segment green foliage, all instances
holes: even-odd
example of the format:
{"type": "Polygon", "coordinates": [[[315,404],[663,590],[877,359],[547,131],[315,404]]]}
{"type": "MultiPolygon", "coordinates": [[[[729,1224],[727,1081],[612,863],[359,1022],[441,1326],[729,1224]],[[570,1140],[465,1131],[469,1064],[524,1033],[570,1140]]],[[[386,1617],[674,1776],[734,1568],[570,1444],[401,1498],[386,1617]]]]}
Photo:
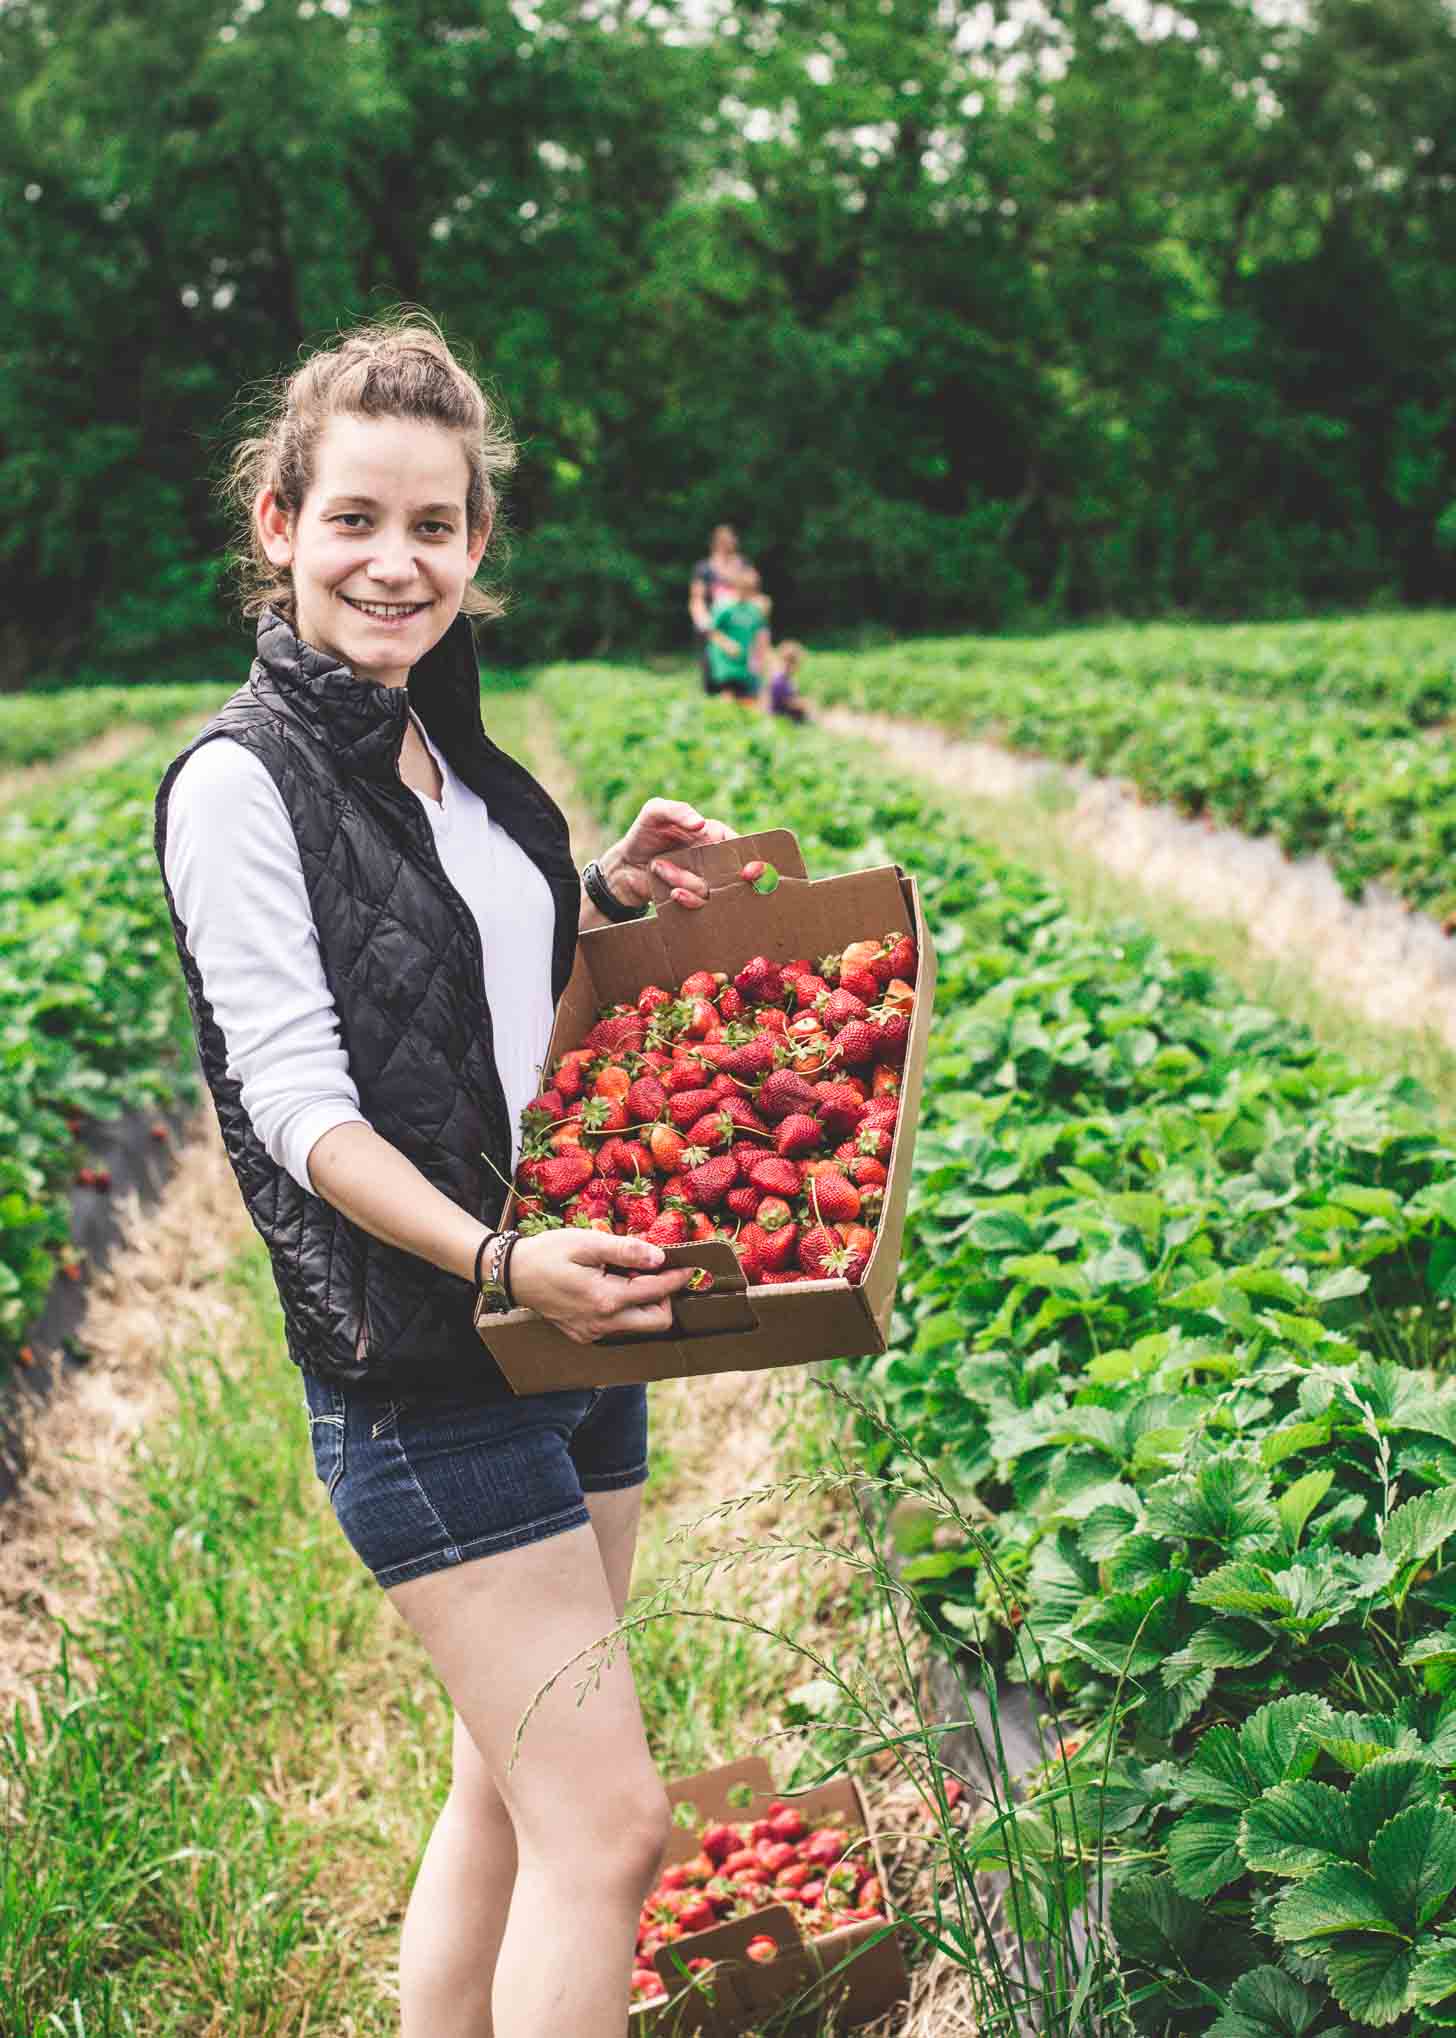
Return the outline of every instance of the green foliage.
{"type": "MultiPolygon", "coordinates": [[[[1067,1808],[1106,1879],[1138,2029],[1163,2034],[1437,2029],[1456,1940],[1456,1625],[1456,1569],[1445,1560],[1456,1453],[1451,1306],[1444,1291],[1456,1222],[1451,1145],[1413,1085],[1362,1080],[1192,958],[1170,953],[1133,926],[1095,933],[1071,921],[1054,894],[829,736],[776,728],[619,672],[574,668],[545,676],[565,747],[608,825],[621,825],[655,791],[706,802],[741,828],[794,825],[813,871],[898,859],[921,878],[940,972],[892,1349],[862,1376],[913,1455],[982,1526],[966,1547],[910,1554],[901,1573],[935,1619],[1079,1718],[1087,1745],[1050,1769],[1009,1839],[988,1827],[986,1855],[1013,1875],[1024,1930],[1055,1912],[1046,1892],[1066,1869],[1067,1808]]],[[[877,1470],[897,1463],[877,1431],[865,1438],[877,1470]]]]}
{"type": "Polygon", "coordinates": [[[1443,139],[1456,128],[1456,28],[1440,0],[1268,10],[1216,0],[1166,22],[1099,0],[986,18],[958,0],[789,0],[718,15],[684,3],[606,10],[579,0],[356,0],[353,6],[227,8],[205,0],[12,0],[0,13],[0,242],[7,280],[0,401],[0,550],[10,591],[0,684],[89,664],[138,678],[223,629],[221,530],[207,493],[238,391],[382,302],[422,302],[479,351],[525,443],[511,502],[513,612],[497,639],[514,661],[686,638],[687,570],[715,520],[740,520],[794,635],[856,626],[1002,628],[1039,616],[1197,611],[1242,616],[1444,596],[1452,501],[1453,191],[1443,139]]]}
{"type": "Polygon", "coordinates": [[[1378,880],[1442,920],[1455,918],[1456,763],[1442,725],[1456,713],[1456,627],[1440,616],[1410,617],[1271,629],[1099,631],[1004,643],[973,639],[914,643],[881,653],[823,655],[814,659],[811,691],[831,703],[916,718],[1129,781],[1153,797],[1251,834],[1271,834],[1291,856],[1323,852],[1352,896],[1378,880]]]}
{"type": "Polygon", "coordinates": [[[151,749],[133,762],[62,785],[15,809],[0,823],[0,1323],[0,1365],[8,1361],[49,1289],[58,1261],[68,1256],[68,1191],[78,1157],[74,1127],[193,1093],[195,1059],[185,997],[151,841],[152,795],[169,752],[151,749]]]}
{"type": "Polygon", "coordinates": [[[223,702],[232,688],[213,685],[179,686],[97,686],[0,698],[0,768],[20,767],[52,760],[120,725],[135,724],[138,730],[165,725],[189,716],[200,720],[223,702]]]}

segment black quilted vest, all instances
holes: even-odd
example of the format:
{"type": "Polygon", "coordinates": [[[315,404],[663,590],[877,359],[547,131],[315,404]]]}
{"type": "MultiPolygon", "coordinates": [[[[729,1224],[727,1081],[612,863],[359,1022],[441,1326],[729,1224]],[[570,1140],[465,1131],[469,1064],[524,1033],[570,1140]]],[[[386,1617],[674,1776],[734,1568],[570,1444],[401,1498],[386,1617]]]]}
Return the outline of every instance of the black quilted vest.
{"type": "MultiPolygon", "coordinates": [[[[184,760],[201,744],[226,736],[244,745],[266,765],[289,812],[344,1045],[365,1119],[455,1203],[492,1224],[504,1203],[512,1130],[496,1065],[476,921],[441,867],[428,817],[396,769],[407,722],[406,690],[361,681],[335,659],[300,641],[282,616],[266,611],[250,678],[168,768],[156,797],[155,851],[163,859],[169,789],[184,760]]],[[[168,885],[167,894],[203,1069],[249,1215],[270,1250],[292,1360],[309,1372],[374,1392],[507,1398],[511,1392],[472,1327],[472,1285],[362,1231],[271,1159],[251,1128],[168,885]]],[[[410,675],[407,699],[445,758],[544,873],[554,897],[553,997],[559,998],[573,966],[580,887],[563,815],[528,772],[485,737],[471,625],[462,616],[410,675]]]]}

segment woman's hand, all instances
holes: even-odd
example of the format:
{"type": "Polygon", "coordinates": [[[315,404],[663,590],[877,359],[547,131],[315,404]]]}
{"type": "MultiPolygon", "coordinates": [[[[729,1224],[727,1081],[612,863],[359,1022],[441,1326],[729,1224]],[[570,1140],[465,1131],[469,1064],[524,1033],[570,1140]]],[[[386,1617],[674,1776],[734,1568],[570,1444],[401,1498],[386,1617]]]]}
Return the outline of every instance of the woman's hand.
{"type": "Polygon", "coordinates": [[[652,872],[672,888],[671,896],[676,904],[695,908],[707,903],[708,889],[705,879],[671,861],[670,850],[681,846],[730,840],[736,832],[721,821],[705,818],[687,803],[657,798],[646,802],[624,837],[597,860],[611,893],[626,903],[645,906],[652,898],[652,872]]]}
{"type": "Polygon", "coordinates": [[[619,1236],[580,1227],[569,1227],[521,1238],[515,1246],[510,1268],[511,1290],[516,1301],[550,1321],[572,1341],[585,1345],[606,1337],[671,1329],[671,1305],[665,1298],[685,1286],[693,1276],[690,1267],[654,1273],[663,1263],[662,1249],[640,1238],[619,1236]]]}

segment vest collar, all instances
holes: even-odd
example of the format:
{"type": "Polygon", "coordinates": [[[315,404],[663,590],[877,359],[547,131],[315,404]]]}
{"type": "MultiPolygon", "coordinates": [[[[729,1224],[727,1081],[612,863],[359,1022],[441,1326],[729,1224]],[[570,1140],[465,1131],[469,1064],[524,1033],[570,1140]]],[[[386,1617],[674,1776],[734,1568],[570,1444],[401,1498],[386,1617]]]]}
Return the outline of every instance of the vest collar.
{"type": "Polygon", "coordinates": [[[332,751],[345,770],[365,778],[395,779],[408,708],[412,706],[442,751],[455,763],[463,747],[484,742],[479,693],[479,669],[469,619],[459,614],[441,639],[412,670],[406,688],[389,687],[358,678],[347,664],[301,640],[286,617],[270,607],[260,616],[252,681],[256,692],[274,691],[306,727],[332,751]]]}

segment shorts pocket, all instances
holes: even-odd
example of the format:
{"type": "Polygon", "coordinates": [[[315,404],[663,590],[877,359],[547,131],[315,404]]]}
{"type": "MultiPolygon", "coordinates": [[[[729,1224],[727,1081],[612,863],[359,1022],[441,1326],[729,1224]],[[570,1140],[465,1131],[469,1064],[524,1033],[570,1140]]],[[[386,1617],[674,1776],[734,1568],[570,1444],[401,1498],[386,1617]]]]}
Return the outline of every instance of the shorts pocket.
{"type": "Polygon", "coordinates": [[[317,1476],[322,1481],[331,1502],[345,1468],[346,1403],[342,1390],[330,1384],[321,1383],[310,1395],[310,1436],[317,1476]]]}

